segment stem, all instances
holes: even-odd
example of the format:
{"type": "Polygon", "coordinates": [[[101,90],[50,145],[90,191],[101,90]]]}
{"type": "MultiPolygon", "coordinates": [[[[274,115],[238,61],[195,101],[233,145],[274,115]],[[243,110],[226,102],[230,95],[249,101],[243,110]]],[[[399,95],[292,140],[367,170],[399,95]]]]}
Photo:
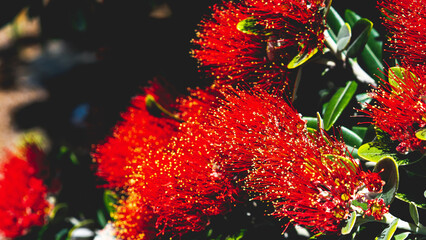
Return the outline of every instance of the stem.
{"type": "MultiPolygon", "coordinates": [[[[398,220],[397,228],[404,230],[407,230],[413,233],[417,234],[426,235],[426,227],[422,226],[418,226],[412,223],[407,222],[401,219],[398,220]]],[[[383,219],[379,221],[385,223],[389,224],[394,220],[398,218],[389,213],[386,214],[384,214],[383,219]]]]}
{"type": "Polygon", "coordinates": [[[352,70],[357,79],[361,82],[369,84],[373,86],[376,86],[376,84],[375,80],[368,75],[360,66],[356,61],[350,58],[348,60],[352,68],[352,70]]]}
{"type": "Polygon", "coordinates": [[[397,228],[402,230],[406,230],[416,234],[426,235],[426,227],[423,226],[419,224],[419,226],[415,225],[414,223],[410,223],[396,217],[389,213],[387,213],[383,215],[383,219],[381,220],[376,220],[372,217],[367,217],[357,218],[355,226],[359,226],[369,222],[379,222],[383,223],[388,224],[392,223],[395,219],[398,219],[397,228]]]}
{"type": "Polygon", "coordinates": [[[336,57],[338,59],[344,62],[348,61],[350,66],[351,66],[353,73],[359,82],[365,83],[370,85],[375,86],[377,85],[374,79],[368,74],[363,70],[356,60],[349,58],[347,58],[346,54],[337,50],[337,44],[330,35],[327,30],[324,33],[325,42],[327,46],[333,53],[336,57]]]}

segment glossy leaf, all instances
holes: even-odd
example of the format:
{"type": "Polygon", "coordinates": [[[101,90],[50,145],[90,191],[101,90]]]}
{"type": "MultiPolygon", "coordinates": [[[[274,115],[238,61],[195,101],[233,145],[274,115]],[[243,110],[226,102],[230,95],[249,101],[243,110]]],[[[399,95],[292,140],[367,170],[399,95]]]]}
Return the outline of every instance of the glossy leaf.
{"type": "Polygon", "coordinates": [[[357,147],[361,146],[362,142],[362,138],[361,137],[351,130],[343,126],[339,129],[341,129],[343,139],[345,143],[345,144],[349,145],[353,147],[357,147]]]}
{"type": "Polygon", "coordinates": [[[351,28],[348,23],[345,23],[340,29],[337,36],[337,51],[341,52],[341,51],[345,50],[349,43],[351,39],[351,28]]]}
{"type": "Polygon", "coordinates": [[[414,204],[416,203],[410,202],[409,207],[409,212],[411,217],[416,225],[419,225],[419,213],[416,205],[414,204]]]}
{"type": "Polygon", "coordinates": [[[352,230],[355,224],[356,220],[356,212],[354,211],[353,210],[349,218],[349,220],[348,218],[346,224],[341,230],[341,234],[345,235],[349,234],[352,230]]]}
{"type": "Polygon", "coordinates": [[[381,148],[376,143],[372,142],[368,142],[360,146],[358,150],[358,155],[365,160],[373,162],[377,162],[381,159],[386,156],[391,156],[391,154],[385,151],[381,148]]]}
{"type": "Polygon", "coordinates": [[[386,204],[390,204],[393,200],[394,199],[399,186],[399,175],[398,166],[394,159],[391,157],[387,156],[378,161],[375,166],[373,172],[375,172],[379,173],[382,180],[385,181],[385,185],[383,187],[383,192],[381,197],[383,198],[386,204]]]}
{"type": "MultiPolygon", "coordinates": [[[[364,49],[361,53],[361,57],[364,64],[363,65],[368,73],[376,76],[381,79],[385,79],[384,74],[380,71],[384,69],[382,61],[383,41],[379,40],[380,36],[379,32],[375,29],[373,27],[371,31],[366,45],[364,49]]],[[[352,28],[356,22],[362,17],[357,14],[351,10],[347,9],[344,14],[345,20],[352,28]]]]}
{"type": "Polygon", "coordinates": [[[393,66],[395,67],[390,67],[388,71],[388,79],[389,83],[394,91],[400,91],[400,87],[398,83],[398,79],[402,79],[402,80],[406,78],[409,73],[413,79],[417,77],[411,72],[407,73],[407,71],[405,68],[397,66],[393,66]]]}
{"type": "Polygon", "coordinates": [[[238,30],[244,33],[249,34],[258,35],[263,34],[264,30],[262,26],[258,24],[258,20],[250,17],[251,18],[247,18],[239,22],[236,27],[237,27],[238,30]]]}
{"type": "Polygon", "coordinates": [[[327,106],[325,110],[324,117],[324,126],[325,130],[329,130],[333,125],[339,117],[350,101],[354,95],[356,91],[357,87],[357,83],[354,81],[349,81],[344,88],[339,88],[337,91],[332,97],[327,106]]]}
{"type": "Polygon", "coordinates": [[[337,35],[342,26],[346,23],[345,22],[343,19],[333,7],[330,7],[327,17],[327,27],[328,25],[330,35],[334,41],[337,41],[337,35]]]}
{"type": "MultiPolygon", "coordinates": [[[[367,46],[365,47],[369,47],[369,48],[378,59],[382,59],[382,51],[383,43],[381,40],[377,40],[380,36],[379,32],[373,27],[370,33],[370,35],[367,42],[367,46]]],[[[346,9],[344,14],[344,18],[347,23],[352,27],[353,27],[356,22],[362,18],[362,17],[351,10],[350,9],[346,9]]]]}
{"type": "Polygon", "coordinates": [[[395,240],[405,240],[410,234],[410,232],[404,232],[393,236],[395,240]]]}
{"type": "Polygon", "coordinates": [[[382,233],[378,236],[377,240],[390,240],[393,236],[395,232],[397,229],[397,227],[399,220],[398,218],[395,218],[389,225],[388,227],[384,229],[382,233]]]}
{"type": "Polygon", "coordinates": [[[312,57],[319,51],[317,50],[319,49],[315,48],[309,51],[305,51],[300,53],[295,57],[291,60],[287,66],[288,69],[292,69],[296,68],[300,66],[310,59],[312,57]]]}
{"type": "Polygon", "coordinates": [[[383,146],[376,142],[369,142],[362,145],[358,148],[358,155],[363,159],[367,161],[376,162],[377,162],[384,157],[388,156],[393,158],[397,163],[400,166],[406,165],[411,163],[409,158],[400,158],[394,153],[389,152],[389,150],[383,146]]]}
{"type": "Polygon", "coordinates": [[[365,18],[361,18],[356,22],[352,28],[352,40],[348,48],[347,49],[347,56],[350,57],[357,57],[364,49],[369,37],[371,31],[373,26],[373,23],[369,20],[365,18]]]}
{"type": "Polygon", "coordinates": [[[426,140],[426,128],[422,128],[422,129],[417,130],[415,134],[416,137],[421,140],[426,140]]]}

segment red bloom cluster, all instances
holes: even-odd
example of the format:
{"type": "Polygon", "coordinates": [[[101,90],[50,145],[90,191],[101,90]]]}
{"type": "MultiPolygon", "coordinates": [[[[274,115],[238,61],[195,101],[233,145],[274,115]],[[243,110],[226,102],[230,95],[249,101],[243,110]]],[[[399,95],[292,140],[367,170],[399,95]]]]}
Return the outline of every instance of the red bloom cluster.
{"type": "Polygon", "coordinates": [[[228,2],[214,6],[211,18],[206,18],[200,25],[200,29],[197,33],[197,38],[192,41],[198,47],[192,51],[193,55],[212,77],[219,83],[259,85],[267,89],[282,90],[289,80],[290,71],[286,65],[300,52],[309,52],[317,48],[322,48],[323,38],[323,32],[325,28],[323,14],[320,10],[323,5],[323,1],[267,0],[246,0],[238,3],[228,2]],[[237,28],[238,23],[248,19],[247,24],[251,26],[247,31],[237,28]]]}
{"type": "Polygon", "coordinates": [[[244,183],[243,188],[252,193],[255,199],[271,202],[276,209],[272,214],[279,218],[289,217],[294,223],[308,227],[317,232],[335,232],[340,230],[341,223],[347,219],[352,211],[351,201],[355,200],[364,202],[368,200],[367,191],[382,192],[383,182],[377,173],[366,172],[362,171],[359,165],[348,153],[344,143],[327,136],[324,132],[309,133],[306,127],[305,122],[297,112],[283,100],[260,90],[250,93],[239,91],[226,93],[221,107],[208,112],[209,121],[202,123],[196,123],[187,133],[195,129],[204,129],[200,139],[206,139],[210,144],[206,146],[217,151],[215,160],[217,165],[240,177],[244,183]]]}
{"type": "Polygon", "coordinates": [[[213,89],[194,91],[191,97],[178,100],[177,108],[184,122],[167,122],[172,119],[150,116],[143,104],[130,108],[126,116],[132,116],[117,126],[114,136],[97,148],[96,159],[103,171],[101,175],[113,180],[124,171],[126,175],[122,180],[127,197],[120,200],[117,210],[115,226],[118,228],[119,236],[124,239],[149,239],[159,234],[180,235],[190,231],[201,231],[208,223],[209,216],[226,213],[235,202],[242,188],[254,193],[254,198],[272,202],[275,207],[274,215],[280,218],[289,217],[296,223],[307,226],[318,232],[335,232],[350,214],[352,200],[365,202],[369,200],[364,193],[371,191],[380,192],[383,184],[378,174],[363,172],[355,160],[349,156],[343,143],[333,139],[320,132],[313,134],[307,131],[305,122],[295,110],[282,99],[263,90],[258,89],[252,92],[227,88],[217,91],[213,89]],[[152,123],[149,119],[156,120],[154,127],[161,123],[174,128],[148,128],[152,123]],[[119,169],[108,162],[121,161],[119,169]],[[161,142],[157,139],[164,139],[168,133],[169,139],[161,142]],[[114,170],[110,178],[104,174],[114,170]],[[118,155],[114,147],[122,149],[118,155]],[[147,143],[151,139],[155,139],[154,144],[147,143]],[[111,144],[108,148],[102,147],[111,144]]]}
{"type": "Polygon", "coordinates": [[[426,127],[426,79],[422,73],[416,69],[408,67],[403,71],[403,78],[396,76],[394,77],[395,84],[392,87],[389,83],[385,83],[377,89],[373,90],[369,95],[378,102],[374,105],[366,104],[366,110],[360,110],[369,115],[372,119],[373,124],[390,135],[392,140],[400,142],[396,150],[404,154],[410,151],[418,150],[422,152],[426,152],[426,142],[416,137],[416,131],[422,128],[426,127]]]}
{"type": "MultiPolygon", "coordinates": [[[[179,145],[174,143],[181,139],[180,130],[186,124],[168,116],[158,116],[152,115],[146,105],[147,95],[134,97],[133,104],[123,116],[124,120],[116,126],[112,137],[107,138],[105,143],[98,145],[95,150],[94,159],[98,164],[98,174],[109,182],[108,187],[123,187],[125,198],[121,199],[115,215],[115,223],[120,239],[150,239],[160,234],[171,235],[181,235],[189,231],[200,231],[208,224],[208,217],[226,212],[232,203],[234,195],[237,191],[231,182],[223,176],[210,160],[208,153],[195,133],[188,137],[179,145]],[[193,147],[198,147],[197,152],[193,147]]],[[[179,100],[179,118],[184,120],[201,115],[207,103],[212,102],[215,96],[204,91],[194,92],[192,98],[179,100]]]]}
{"type": "Polygon", "coordinates": [[[393,52],[394,56],[402,60],[402,62],[413,67],[416,67],[422,74],[422,76],[426,74],[426,65],[424,64],[426,60],[426,9],[425,7],[426,1],[422,0],[383,0],[378,3],[382,13],[386,16],[383,19],[384,24],[390,34],[389,51],[393,52]]]}
{"type": "Polygon", "coordinates": [[[40,156],[36,153],[40,153],[36,147],[32,145],[26,145],[19,153],[15,154],[9,152],[6,158],[1,161],[0,172],[0,196],[2,196],[0,203],[0,233],[6,237],[13,238],[24,235],[33,226],[42,226],[45,222],[49,208],[49,204],[46,199],[47,195],[47,189],[42,180],[38,177],[39,173],[39,166],[33,164],[39,162],[34,159],[40,156]]]}

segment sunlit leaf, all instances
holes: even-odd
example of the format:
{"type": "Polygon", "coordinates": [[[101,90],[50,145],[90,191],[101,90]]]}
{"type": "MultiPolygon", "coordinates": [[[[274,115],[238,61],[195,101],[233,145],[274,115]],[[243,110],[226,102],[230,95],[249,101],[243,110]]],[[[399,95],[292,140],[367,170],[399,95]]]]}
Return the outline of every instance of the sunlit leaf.
{"type": "Polygon", "coordinates": [[[345,23],[340,29],[337,36],[337,51],[341,52],[342,51],[347,47],[351,39],[351,29],[348,23],[345,23]]]}
{"type": "Polygon", "coordinates": [[[240,31],[247,34],[259,35],[264,33],[264,27],[259,24],[257,19],[250,17],[239,22],[236,27],[240,31]]]}
{"type": "Polygon", "coordinates": [[[397,228],[397,227],[399,220],[398,218],[395,218],[389,225],[388,227],[384,229],[382,233],[378,236],[377,240],[390,240],[393,236],[397,228]]]}
{"type": "Polygon", "coordinates": [[[289,62],[287,66],[288,69],[293,69],[298,67],[305,63],[307,61],[319,51],[317,50],[319,49],[315,48],[309,51],[305,51],[300,53],[289,62]]]}
{"type": "Polygon", "coordinates": [[[388,79],[389,83],[392,87],[393,90],[397,92],[401,91],[399,86],[398,81],[404,80],[408,75],[409,74],[411,75],[410,77],[414,79],[416,78],[415,74],[411,72],[402,67],[396,66],[392,67],[390,67],[388,71],[388,79]]]}
{"type": "Polygon", "coordinates": [[[349,220],[348,218],[346,224],[341,230],[341,234],[345,235],[349,234],[352,230],[355,224],[356,220],[356,212],[354,211],[353,210],[349,218],[349,220]]]}

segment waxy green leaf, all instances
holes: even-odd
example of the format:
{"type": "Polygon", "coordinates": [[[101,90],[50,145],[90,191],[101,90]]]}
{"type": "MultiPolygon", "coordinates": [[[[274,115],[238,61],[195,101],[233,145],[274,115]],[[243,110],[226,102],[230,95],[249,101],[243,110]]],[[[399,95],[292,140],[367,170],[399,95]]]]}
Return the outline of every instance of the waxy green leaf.
{"type": "Polygon", "coordinates": [[[347,82],[345,87],[339,88],[328,103],[324,113],[324,129],[328,131],[333,125],[337,120],[343,111],[347,106],[354,95],[356,91],[357,87],[357,83],[354,81],[350,81],[348,82],[347,82]]]}
{"type": "Polygon", "coordinates": [[[312,57],[318,52],[318,49],[316,48],[313,49],[309,51],[307,51],[301,52],[288,63],[287,67],[288,69],[292,69],[296,68],[300,66],[310,59],[312,57]]]}
{"type": "Polygon", "coordinates": [[[345,23],[345,22],[343,19],[333,7],[331,6],[328,13],[327,18],[327,24],[329,31],[328,31],[331,37],[334,41],[337,41],[337,37],[338,33],[341,28],[345,23]]]}
{"type": "Polygon", "coordinates": [[[399,92],[401,91],[398,81],[404,80],[408,75],[408,74],[412,75],[409,77],[414,79],[417,77],[413,74],[415,73],[410,72],[404,68],[403,67],[395,66],[394,67],[390,67],[388,71],[388,79],[389,83],[394,91],[399,92]]]}
{"type": "Polygon", "coordinates": [[[348,48],[347,49],[347,56],[353,58],[353,57],[357,57],[364,49],[369,37],[371,31],[373,26],[373,23],[369,20],[365,18],[361,18],[356,22],[352,28],[352,39],[350,44],[348,48]]]}
{"type": "Polygon", "coordinates": [[[346,225],[341,229],[341,233],[342,235],[346,235],[350,233],[352,230],[355,224],[356,220],[356,212],[354,211],[353,210],[349,218],[350,219],[347,219],[346,225]]]}
{"type": "Polygon", "coordinates": [[[345,50],[348,46],[350,42],[351,38],[351,28],[349,24],[347,23],[345,23],[340,29],[337,36],[337,51],[341,52],[341,51],[345,50]]]}
{"type": "Polygon", "coordinates": [[[239,22],[236,27],[238,30],[244,33],[249,34],[257,35],[264,34],[264,27],[258,24],[258,20],[254,18],[250,17],[251,18],[247,18],[239,22]]]}
{"type": "Polygon", "coordinates": [[[419,225],[419,213],[417,207],[414,202],[410,202],[409,207],[409,212],[411,217],[416,225],[419,225]]]}
{"type": "Polygon", "coordinates": [[[388,226],[388,227],[384,229],[380,235],[378,236],[377,240],[390,240],[393,236],[396,230],[397,230],[397,226],[399,221],[399,218],[395,218],[388,226]]]}

